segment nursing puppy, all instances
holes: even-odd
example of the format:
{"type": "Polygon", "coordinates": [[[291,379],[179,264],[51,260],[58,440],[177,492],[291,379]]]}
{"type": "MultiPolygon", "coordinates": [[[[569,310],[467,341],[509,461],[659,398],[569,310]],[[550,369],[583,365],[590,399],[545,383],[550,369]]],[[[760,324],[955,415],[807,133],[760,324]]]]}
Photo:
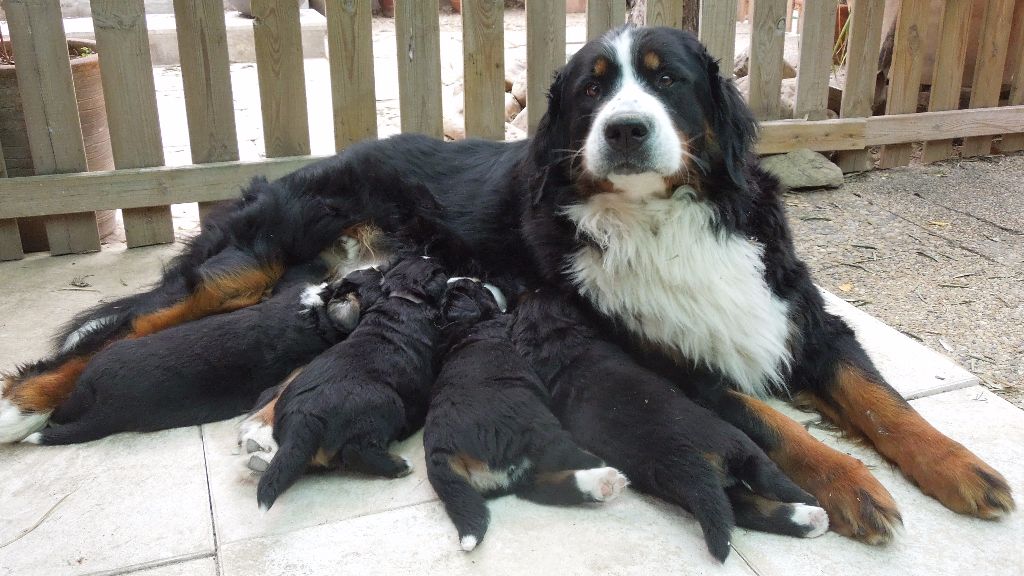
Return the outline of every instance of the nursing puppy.
{"type": "Polygon", "coordinates": [[[94,356],[82,374],[71,396],[52,416],[53,425],[25,439],[38,444],[68,444],[95,440],[117,432],[157,430],[225,419],[244,411],[262,392],[345,337],[355,327],[361,306],[372,304],[379,294],[380,272],[362,270],[330,285],[321,283],[324,267],[312,266],[290,271],[276,293],[260,304],[234,312],[212,316],[141,338],[118,341],[94,356]]]}
{"type": "Polygon", "coordinates": [[[518,350],[529,359],[552,393],[552,410],[580,445],[623,471],[638,489],[688,509],[701,525],[709,551],[722,562],[728,556],[731,530],[735,524],[753,529],[797,536],[814,537],[828,530],[828,517],[809,494],[799,488],[742,432],[689,399],[671,382],[636,364],[624,350],[600,338],[586,314],[573,301],[550,290],[525,295],[517,308],[511,334],[518,350]]]}
{"type": "Polygon", "coordinates": [[[547,407],[550,399],[546,387],[526,361],[516,351],[509,337],[510,317],[502,313],[494,296],[482,283],[469,279],[460,279],[450,283],[441,307],[443,327],[439,356],[444,360],[435,385],[424,431],[428,479],[439,496],[457,530],[462,550],[470,551],[484,539],[490,516],[484,498],[511,493],[536,502],[551,504],[573,504],[612,500],[627,486],[626,478],[613,468],[605,467],[601,459],[580,449],[547,407]]]}
{"type": "Polygon", "coordinates": [[[435,375],[434,352],[439,334],[437,323],[437,304],[444,291],[446,277],[438,261],[414,256],[400,261],[385,273],[382,285],[383,296],[364,312],[358,325],[347,339],[316,358],[285,386],[276,404],[273,436],[279,447],[259,482],[257,496],[260,507],[266,509],[301,476],[311,461],[324,467],[338,465],[376,475],[396,478],[412,471],[407,461],[388,452],[391,441],[406,437],[422,426],[429,399],[429,389],[435,375]]]}

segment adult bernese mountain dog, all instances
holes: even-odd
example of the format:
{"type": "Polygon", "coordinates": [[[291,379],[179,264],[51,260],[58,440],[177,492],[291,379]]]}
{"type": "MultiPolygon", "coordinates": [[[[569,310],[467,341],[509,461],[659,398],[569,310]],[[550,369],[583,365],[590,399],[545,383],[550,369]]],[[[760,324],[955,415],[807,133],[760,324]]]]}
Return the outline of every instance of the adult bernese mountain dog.
{"type": "MultiPolygon", "coordinates": [[[[796,256],[779,198],[780,183],[760,169],[751,151],[757,125],[732,83],[719,75],[719,66],[692,34],[672,29],[623,27],[583,46],[554,78],[545,115],[531,140],[507,143],[472,140],[452,144],[413,134],[364,143],[272,182],[273,192],[300,206],[311,196],[331,203],[349,246],[346,262],[376,258],[402,229],[409,206],[396,198],[408,190],[426,189],[440,210],[423,216],[423,230],[448,230],[457,241],[434,246],[435,256],[467,246],[449,273],[463,275],[507,274],[529,285],[551,284],[578,292],[607,322],[607,329],[639,359],[685,388],[698,372],[712,372],[727,384],[686,389],[691,396],[748,434],[776,463],[827,510],[833,530],[872,544],[890,541],[902,520],[892,497],[859,460],[828,447],[760,400],[767,395],[802,399],[852,435],[864,437],[924,491],[957,512],[991,519],[1013,510],[1012,492],[1001,475],[964,447],[935,430],[883,380],[844,321],[827,312],[806,268],[796,256]]],[[[81,316],[67,334],[66,349],[41,364],[6,379],[0,403],[0,439],[17,441],[40,425],[73,385],[88,352],[125,333],[125,318],[140,326],[158,314],[160,327],[196,316],[167,310],[165,288],[214,257],[216,235],[202,233],[155,289],[81,316]],[[102,321],[116,308],[117,324],[102,321]]],[[[188,294],[232,292],[219,275],[206,277],[188,294]]],[[[334,244],[307,238],[304,248],[328,249],[334,244]]],[[[436,241],[429,233],[406,241],[422,245],[436,241]]],[[[254,269],[242,267],[230,276],[244,278],[254,269]]]]}

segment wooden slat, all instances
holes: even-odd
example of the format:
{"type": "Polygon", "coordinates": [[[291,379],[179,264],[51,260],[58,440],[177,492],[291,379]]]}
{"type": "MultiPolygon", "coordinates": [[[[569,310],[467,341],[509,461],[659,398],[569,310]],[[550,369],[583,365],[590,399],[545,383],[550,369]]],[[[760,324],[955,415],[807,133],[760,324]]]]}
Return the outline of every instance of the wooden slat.
{"type": "Polygon", "coordinates": [[[310,154],[310,146],[299,9],[295,1],[281,0],[252,0],[255,48],[259,81],[264,137],[267,157],[306,155],[310,154]]]}
{"type": "MultiPolygon", "coordinates": [[[[958,109],[960,100],[962,80],[968,45],[973,0],[947,0],[941,20],[939,40],[930,92],[929,111],[941,111],[958,109]]],[[[950,139],[925,142],[922,161],[927,163],[947,159],[952,155],[954,142],[950,139]]]]}
{"type": "Polygon", "coordinates": [[[528,128],[531,135],[535,132],[536,128],[547,109],[547,93],[555,72],[565,64],[566,47],[565,10],[565,0],[533,0],[527,4],[527,51],[528,71],[527,88],[528,128]]]}
{"type": "MultiPolygon", "coordinates": [[[[137,168],[164,165],[164,158],[143,0],[110,0],[92,2],[92,15],[102,73],[102,82],[114,162],[117,168],[137,168]]],[[[174,230],[169,206],[156,206],[147,208],[122,210],[127,247],[134,247],[174,242],[174,230]]]]}
{"type": "Polygon", "coordinates": [[[699,31],[699,38],[705,45],[712,56],[720,61],[720,73],[725,76],[732,76],[731,72],[735,54],[737,0],[702,0],[700,8],[699,31]]]}
{"type": "MultiPolygon", "coordinates": [[[[897,21],[889,85],[886,104],[886,114],[906,114],[915,112],[918,105],[923,67],[926,29],[930,4],[929,0],[904,0],[897,21]]],[[[883,168],[890,168],[909,164],[913,148],[908,144],[899,144],[883,148],[880,155],[879,165],[883,168]]]]}
{"type": "Polygon", "coordinates": [[[754,10],[752,26],[749,71],[749,106],[758,120],[768,120],[780,118],[781,110],[780,98],[783,66],[783,58],[785,34],[784,25],[784,16],[786,0],[757,0],[754,5],[754,10]]]}
{"type": "Polygon", "coordinates": [[[329,63],[331,77],[335,148],[338,152],[359,140],[378,137],[376,105],[373,46],[372,39],[371,0],[326,0],[325,6],[327,14],[329,63]]]}
{"type": "Polygon", "coordinates": [[[443,137],[443,129],[438,0],[416,0],[412,1],[397,1],[395,7],[395,21],[399,76],[400,114],[401,130],[405,132],[421,133],[439,138],[443,137]]]}
{"type": "Polygon", "coordinates": [[[997,135],[1003,133],[1024,133],[1024,105],[958,110],[874,117],[869,118],[865,135],[868,146],[923,141],[943,136],[966,138],[997,135]]]}
{"type": "MultiPolygon", "coordinates": [[[[1024,104],[1024,2],[1018,2],[1014,17],[1014,32],[1009,43],[1010,48],[1017,50],[1016,61],[1010,63],[1014,65],[1009,98],[1009,105],[1019,105],[1024,104]]],[[[1024,134],[1005,134],[997,146],[1001,153],[1006,153],[1024,150],[1024,134]]]]}
{"type": "Polygon", "coordinates": [[[804,25],[800,40],[800,63],[797,81],[797,92],[794,107],[794,118],[806,118],[810,120],[821,120],[827,118],[829,79],[831,73],[833,40],[837,7],[836,2],[810,1],[805,3],[799,19],[804,25]]]}
{"type": "Polygon", "coordinates": [[[218,201],[237,197],[241,188],[254,176],[261,175],[271,179],[280,177],[324,157],[300,156],[269,159],[257,162],[229,162],[194,165],[119,170],[69,175],[53,175],[0,179],[0,219],[50,214],[71,209],[76,211],[120,208],[133,208],[199,201],[218,201]]]}
{"type": "MultiPolygon", "coordinates": [[[[977,61],[974,72],[969,108],[980,108],[998,105],[1000,92],[1007,55],[1011,27],[1013,20],[1014,0],[989,0],[986,5],[982,26],[979,34],[980,42],[977,61]]],[[[991,154],[991,136],[981,136],[965,140],[960,153],[965,157],[991,154]]]]}
{"type": "Polygon", "coordinates": [[[504,76],[504,41],[503,24],[504,0],[477,0],[464,3],[462,9],[464,69],[464,106],[465,132],[468,137],[477,137],[495,140],[504,140],[505,81],[504,76]]]}
{"type": "Polygon", "coordinates": [[[821,121],[789,120],[778,120],[761,123],[759,130],[759,139],[756,149],[758,154],[767,154],[782,153],[804,148],[820,151],[863,149],[867,144],[865,133],[867,123],[865,119],[837,119],[821,121]]]}
{"type": "Polygon", "coordinates": [[[646,26],[666,26],[676,28],[682,28],[682,0],[647,0],[646,26]]]}
{"type": "MultiPolygon", "coordinates": [[[[17,260],[24,257],[24,253],[20,238],[20,234],[17,219],[0,219],[0,261],[17,260]]],[[[0,178],[7,178],[7,173],[2,144],[0,142],[0,178]]],[[[0,203],[2,203],[2,197],[0,197],[0,203]]]]}
{"type": "Polygon", "coordinates": [[[587,20],[587,39],[592,40],[598,38],[609,30],[622,25],[625,20],[626,0],[588,0],[586,16],[587,20]]]}
{"type": "MultiPolygon", "coordinates": [[[[37,174],[83,172],[88,169],[60,9],[59,0],[7,0],[4,5],[13,45],[18,55],[17,75],[34,167],[37,174]]],[[[100,250],[100,241],[95,216],[92,212],[76,213],[61,210],[62,214],[48,218],[45,224],[50,252],[55,255],[100,250]]]]}
{"type": "MultiPolygon", "coordinates": [[[[861,1],[854,4],[850,17],[847,62],[847,76],[841,104],[840,117],[845,118],[867,117],[871,115],[876,83],[878,53],[880,49],[884,7],[884,2],[861,1]]],[[[866,149],[839,153],[839,165],[844,173],[863,171],[871,168],[871,155],[866,149]]]]}
{"type": "MultiPolygon", "coordinates": [[[[196,164],[237,160],[239,156],[225,23],[222,5],[204,0],[174,0],[174,9],[192,162],[196,164]]],[[[199,207],[201,221],[217,204],[200,202],[199,207]]]]}

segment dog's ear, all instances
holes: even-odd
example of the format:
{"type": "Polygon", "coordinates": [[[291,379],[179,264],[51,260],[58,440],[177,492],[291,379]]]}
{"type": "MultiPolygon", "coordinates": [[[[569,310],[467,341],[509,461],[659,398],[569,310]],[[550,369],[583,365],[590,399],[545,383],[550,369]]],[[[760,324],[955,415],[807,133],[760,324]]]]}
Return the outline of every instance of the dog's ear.
{"type": "Polygon", "coordinates": [[[711,122],[714,132],[714,140],[721,155],[720,159],[731,182],[739,188],[745,189],[747,185],[744,170],[745,162],[757,135],[757,123],[731,78],[722,77],[719,72],[719,64],[711,55],[705,52],[706,71],[713,101],[711,122]]]}
{"type": "Polygon", "coordinates": [[[533,205],[537,205],[543,197],[548,181],[549,172],[557,157],[554,151],[563,149],[568,145],[559,138],[564,139],[566,131],[559,129],[562,113],[562,107],[565,71],[564,67],[556,71],[547,95],[548,108],[538,124],[533,140],[533,159],[536,165],[536,170],[529,180],[533,205]]]}

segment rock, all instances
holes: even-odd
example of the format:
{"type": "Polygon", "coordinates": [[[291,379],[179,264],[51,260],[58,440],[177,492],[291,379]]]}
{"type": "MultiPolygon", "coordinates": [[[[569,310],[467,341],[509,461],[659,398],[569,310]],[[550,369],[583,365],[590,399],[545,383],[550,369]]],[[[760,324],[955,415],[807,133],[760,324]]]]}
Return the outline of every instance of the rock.
{"type": "Polygon", "coordinates": [[[522,110],[522,106],[516,98],[511,93],[505,93],[505,121],[512,121],[522,110]]]}
{"type": "MultiPolygon", "coordinates": [[[[749,72],[749,48],[746,48],[735,56],[733,70],[735,78],[740,78],[748,76],[749,72]]],[[[795,65],[784,58],[783,63],[783,79],[795,78],[797,74],[795,65]]]]}
{"type": "Polygon", "coordinates": [[[820,153],[807,149],[800,149],[788,153],[761,158],[761,167],[778,178],[784,186],[790,189],[825,188],[836,188],[842,185],[844,180],[842,170],[820,153]]]}
{"type": "Polygon", "coordinates": [[[523,108],[521,112],[512,120],[511,125],[525,133],[528,132],[528,124],[527,109],[523,108]]]}
{"type": "Polygon", "coordinates": [[[511,93],[524,108],[527,106],[527,70],[524,68],[514,82],[511,89],[511,93]]]}
{"type": "Polygon", "coordinates": [[[510,92],[516,79],[525,72],[526,66],[525,48],[517,51],[506,51],[505,56],[505,91],[510,92]]]}
{"type": "Polygon", "coordinates": [[[528,134],[525,131],[521,130],[510,123],[506,122],[505,125],[505,141],[512,141],[526,139],[528,134]]]}
{"type": "Polygon", "coordinates": [[[463,140],[466,138],[465,129],[465,118],[461,115],[457,115],[445,114],[443,117],[443,128],[444,136],[452,140],[463,140]]]}

